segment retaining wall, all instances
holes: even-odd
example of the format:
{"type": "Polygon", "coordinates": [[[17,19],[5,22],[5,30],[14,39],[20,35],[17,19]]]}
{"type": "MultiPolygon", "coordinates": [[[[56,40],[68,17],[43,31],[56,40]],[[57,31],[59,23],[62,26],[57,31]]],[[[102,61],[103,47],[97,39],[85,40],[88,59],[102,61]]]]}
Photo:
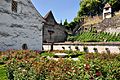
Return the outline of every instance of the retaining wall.
{"type": "MultiPolygon", "coordinates": [[[[93,52],[104,53],[120,53],[120,42],[97,42],[83,43],[73,42],[75,43],[70,42],[66,42],[64,43],[54,43],[53,46],[53,50],[71,50],[69,49],[74,50],[85,51],[85,49],[86,47],[88,52],[92,52],[95,53],[93,52]]],[[[50,50],[51,48],[51,43],[44,43],[43,46],[44,50],[50,50]]]]}

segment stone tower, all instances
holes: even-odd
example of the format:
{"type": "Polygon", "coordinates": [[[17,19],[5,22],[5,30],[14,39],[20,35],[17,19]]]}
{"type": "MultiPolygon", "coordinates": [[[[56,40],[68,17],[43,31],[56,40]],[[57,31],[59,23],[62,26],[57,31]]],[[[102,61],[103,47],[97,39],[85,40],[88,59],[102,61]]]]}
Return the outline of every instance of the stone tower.
{"type": "Polygon", "coordinates": [[[16,49],[17,50],[22,49],[22,47],[26,47],[23,45],[27,45],[27,48],[33,50],[42,50],[42,29],[44,20],[41,16],[37,11],[33,5],[31,1],[32,0],[0,0],[0,50],[16,49]]]}
{"type": "Polygon", "coordinates": [[[112,16],[112,9],[109,3],[105,4],[105,6],[103,10],[103,19],[107,18],[111,18],[112,16]]]}

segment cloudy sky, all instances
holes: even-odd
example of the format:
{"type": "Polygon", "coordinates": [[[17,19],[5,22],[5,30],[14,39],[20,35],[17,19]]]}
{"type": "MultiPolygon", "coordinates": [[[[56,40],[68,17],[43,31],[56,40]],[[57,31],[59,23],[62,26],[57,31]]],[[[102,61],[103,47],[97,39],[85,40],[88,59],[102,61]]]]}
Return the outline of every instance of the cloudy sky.
{"type": "Polygon", "coordinates": [[[68,21],[69,22],[71,22],[75,16],[76,16],[79,9],[79,1],[81,0],[32,0],[33,3],[36,8],[42,16],[46,16],[44,15],[51,10],[52,10],[52,11],[57,22],[60,22],[62,20],[63,22],[66,18],[68,21]]]}

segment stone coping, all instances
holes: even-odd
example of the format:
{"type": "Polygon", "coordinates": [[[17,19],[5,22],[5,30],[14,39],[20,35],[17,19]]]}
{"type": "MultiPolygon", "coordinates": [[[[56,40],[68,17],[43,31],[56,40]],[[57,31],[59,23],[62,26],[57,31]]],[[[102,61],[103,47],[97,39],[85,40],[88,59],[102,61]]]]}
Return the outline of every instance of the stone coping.
{"type": "MultiPolygon", "coordinates": [[[[120,47],[120,42],[66,42],[62,43],[55,43],[52,45],[119,45],[120,47]]],[[[43,43],[43,45],[51,45],[51,43],[43,43]]]]}

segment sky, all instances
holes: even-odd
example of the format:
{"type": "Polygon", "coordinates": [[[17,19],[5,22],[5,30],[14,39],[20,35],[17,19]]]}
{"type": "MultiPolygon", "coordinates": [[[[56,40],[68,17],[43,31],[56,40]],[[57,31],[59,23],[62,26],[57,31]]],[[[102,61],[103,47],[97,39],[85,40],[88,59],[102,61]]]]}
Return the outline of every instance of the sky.
{"type": "Polygon", "coordinates": [[[66,18],[68,22],[74,21],[73,20],[76,15],[77,17],[77,13],[79,9],[79,4],[80,0],[32,0],[32,2],[38,11],[43,17],[51,10],[52,11],[55,18],[58,23],[62,20],[63,23],[66,18]]]}

